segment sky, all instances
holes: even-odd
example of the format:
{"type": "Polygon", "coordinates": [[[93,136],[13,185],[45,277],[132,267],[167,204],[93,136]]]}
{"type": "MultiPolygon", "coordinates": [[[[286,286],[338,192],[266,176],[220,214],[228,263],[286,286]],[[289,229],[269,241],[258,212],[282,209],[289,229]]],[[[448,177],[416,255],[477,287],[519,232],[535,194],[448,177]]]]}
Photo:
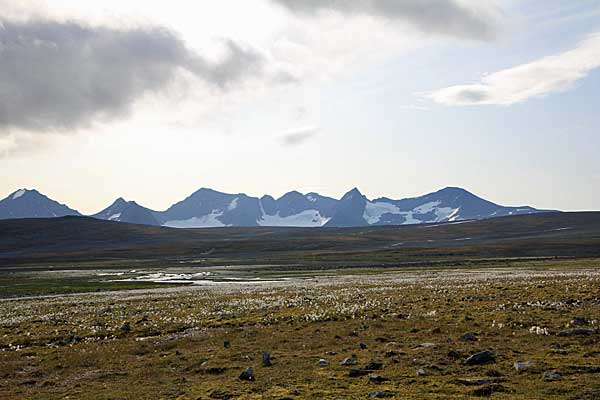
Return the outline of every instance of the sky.
{"type": "Polygon", "coordinates": [[[319,193],[338,198],[355,186],[369,197],[403,198],[417,196],[449,186],[459,186],[496,203],[565,210],[600,210],[600,2],[596,0],[300,0],[141,1],[137,0],[0,0],[0,198],[20,188],[33,188],[84,213],[96,213],[120,196],[161,211],[203,186],[230,193],[279,196],[291,190],[319,193]]]}

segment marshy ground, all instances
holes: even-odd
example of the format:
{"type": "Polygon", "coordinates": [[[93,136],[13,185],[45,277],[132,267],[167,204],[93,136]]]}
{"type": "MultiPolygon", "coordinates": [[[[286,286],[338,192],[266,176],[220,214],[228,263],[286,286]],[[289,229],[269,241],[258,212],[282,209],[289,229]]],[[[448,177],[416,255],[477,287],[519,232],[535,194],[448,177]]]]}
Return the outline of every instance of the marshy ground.
{"type": "Polygon", "coordinates": [[[368,274],[324,274],[308,279],[294,279],[278,282],[225,283],[209,286],[185,286],[1,300],[0,305],[0,399],[315,399],[338,398],[457,399],[486,397],[520,399],[600,399],[600,269],[600,260],[582,262],[551,263],[525,267],[470,269],[436,269],[416,271],[372,271],[368,274]],[[240,373],[253,367],[252,380],[240,380],[240,373]],[[263,352],[269,351],[271,366],[263,365],[263,352]]]}

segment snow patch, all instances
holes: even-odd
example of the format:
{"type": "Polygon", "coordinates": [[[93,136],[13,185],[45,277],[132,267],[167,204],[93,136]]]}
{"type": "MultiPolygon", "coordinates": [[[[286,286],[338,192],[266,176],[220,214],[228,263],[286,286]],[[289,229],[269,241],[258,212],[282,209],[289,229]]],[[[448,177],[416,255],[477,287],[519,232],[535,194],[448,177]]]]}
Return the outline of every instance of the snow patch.
{"type": "Polygon", "coordinates": [[[382,215],[390,213],[393,214],[402,214],[399,208],[393,204],[385,202],[367,202],[363,214],[363,218],[370,224],[374,224],[380,221],[382,215]]]}
{"type": "Polygon", "coordinates": [[[119,217],[120,219],[121,213],[116,213],[118,214],[114,214],[109,217],[108,220],[113,221],[113,220],[117,220],[119,217]]]}
{"type": "Polygon", "coordinates": [[[231,211],[237,208],[238,204],[238,202],[239,198],[237,197],[233,199],[228,206],[228,210],[231,211]]]}
{"type": "Polygon", "coordinates": [[[321,216],[318,210],[308,209],[296,214],[284,217],[279,216],[279,212],[274,215],[267,215],[263,213],[262,219],[257,220],[258,225],[263,226],[278,226],[301,227],[319,227],[325,225],[331,219],[321,216]]]}
{"type": "Polygon", "coordinates": [[[26,193],[26,190],[24,189],[20,189],[13,194],[12,198],[13,200],[17,199],[22,196],[26,193]]]}
{"type": "Polygon", "coordinates": [[[313,202],[313,203],[317,201],[317,200],[314,196],[310,195],[308,195],[307,198],[308,201],[313,202]]]}
{"type": "Polygon", "coordinates": [[[174,220],[166,222],[162,225],[166,227],[179,228],[195,228],[218,227],[222,227],[227,226],[217,218],[223,215],[223,211],[219,210],[213,210],[211,213],[201,217],[195,217],[185,220],[174,220]]]}

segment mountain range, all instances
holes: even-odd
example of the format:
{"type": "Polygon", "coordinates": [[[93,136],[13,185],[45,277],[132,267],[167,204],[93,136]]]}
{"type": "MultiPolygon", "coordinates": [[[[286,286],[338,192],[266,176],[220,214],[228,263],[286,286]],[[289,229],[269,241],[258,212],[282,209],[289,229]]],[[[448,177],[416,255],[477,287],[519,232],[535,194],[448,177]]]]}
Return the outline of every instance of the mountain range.
{"type": "MultiPolygon", "coordinates": [[[[313,193],[303,194],[296,191],[289,192],[277,199],[267,195],[259,198],[241,194],[228,194],[205,188],[201,188],[182,201],[174,204],[165,211],[155,211],[119,197],[109,207],[91,216],[98,219],[138,224],[182,228],[238,226],[334,227],[351,227],[451,222],[544,212],[549,210],[539,210],[528,206],[508,207],[499,205],[481,198],[461,188],[449,187],[419,197],[396,200],[384,197],[370,200],[355,188],[348,192],[340,200],[313,193]]],[[[61,217],[69,215],[82,216],[79,212],[53,200],[35,190],[20,189],[0,201],[0,219],[61,217]]]]}

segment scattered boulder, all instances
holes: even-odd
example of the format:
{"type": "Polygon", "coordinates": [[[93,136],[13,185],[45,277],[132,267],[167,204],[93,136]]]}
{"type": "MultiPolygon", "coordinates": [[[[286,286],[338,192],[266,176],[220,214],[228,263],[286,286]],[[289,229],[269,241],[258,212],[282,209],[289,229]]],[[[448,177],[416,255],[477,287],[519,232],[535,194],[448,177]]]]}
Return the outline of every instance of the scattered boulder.
{"type": "Polygon", "coordinates": [[[463,358],[463,355],[457,351],[455,350],[451,350],[447,353],[447,357],[451,359],[458,360],[463,358]]]}
{"type": "Polygon", "coordinates": [[[368,347],[365,343],[361,342],[359,345],[362,350],[364,350],[368,348],[368,347]]]}
{"type": "Polygon", "coordinates": [[[507,392],[508,390],[507,388],[499,384],[489,384],[476,389],[471,392],[472,395],[482,397],[487,397],[492,395],[493,393],[498,392],[507,392]]]}
{"type": "Polygon", "coordinates": [[[421,368],[422,369],[418,369],[417,372],[417,376],[425,376],[426,374],[425,370],[421,368]]]}
{"type": "Polygon", "coordinates": [[[455,382],[462,385],[469,386],[475,386],[488,385],[496,382],[494,381],[496,380],[489,378],[460,378],[455,381],[455,382]]]}
{"type": "Polygon", "coordinates": [[[321,367],[325,367],[329,365],[329,362],[327,360],[323,359],[319,359],[318,364],[321,367]]]}
{"type": "Polygon", "coordinates": [[[464,342],[475,342],[479,340],[475,334],[473,333],[464,333],[460,338],[461,341],[464,342]]]}
{"type": "Polygon", "coordinates": [[[433,343],[422,343],[412,349],[417,350],[419,350],[433,347],[436,345],[433,343]]]}
{"type": "Polygon", "coordinates": [[[561,378],[561,374],[554,372],[545,372],[543,375],[543,379],[549,381],[559,380],[561,378]]]}
{"type": "Polygon", "coordinates": [[[557,335],[562,337],[575,336],[579,336],[592,335],[598,332],[594,329],[586,328],[572,328],[574,329],[569,329],[558,332],[557,335]]]}
{"type": "Polygon", "coordinates": [[[389,379],[375,374],[370,374],[369,377],[369,383],[377,384],[389,381],[389,379]]]}
{"type": "Polygon", "coordinates": [[[388,391],[372,391],[368,393],[368,397],[371,398],[390,398],[395,396],[394,392],[388,391]]]}
{"type": "Polygon", "coordinates": [[[255,381],[255,379],[254,372],[252,367],[248,367],[239,375],[239,379],[241,380],[248,381],[255,381]]]}
{"type": "Polygon", "coordinates": [[[358,363],[357,359],[353,357],[347,357],[349,358],[345,358],[340,364],[343,366],[350,366],[357,365],[358,363]]]}
{"type": "Polygon", "coordinates": [[[131,332],[131,326],[130,322],[124,322],[119,329],[120,329],[123,334],[127,334],[131,332]]]}
{"type": "Polygon", "coordinates": [[[480,365],[489,363],[494,362],[496,357],[495,354],[490,351],[485,351],[479,352],[474,354],[467,358],[464,362],[467,365],[480,365]]]}
{"type": "Polygon", "coordinates": [[[382,368],[383,367],[383,363],[376,361],[370,361],[365,367],[365,369],[370,370],[378,370],[382,368]]]}
{"type": "Polygon", "coordinates": [[[513,365],[517,372],[522,372],[534,366],[536,364],[532,361],[518,361],[513,364],[513,365]]]}
{"type": "Polygon", "coordinates": [[[264,367],[268,367],[272,366],[272,363],[270,354],[268,351],[264,351],[262,355],[262,366],[264,367]]]}
{"type": "Polygon", "coordinates": [[[371,371],[364,369],[350,369],[349,373],[349,377],[360,377],[368,375],[371,371]]]}
{"type": "Polygon", "coordinates": [[[585,317],[577,316],[579,317],[574,317],[572,321],[571,320],[571,325],[577,326],[581,326],[588,325],[591,323],[590,319],[589,319],[585,317]]]}

